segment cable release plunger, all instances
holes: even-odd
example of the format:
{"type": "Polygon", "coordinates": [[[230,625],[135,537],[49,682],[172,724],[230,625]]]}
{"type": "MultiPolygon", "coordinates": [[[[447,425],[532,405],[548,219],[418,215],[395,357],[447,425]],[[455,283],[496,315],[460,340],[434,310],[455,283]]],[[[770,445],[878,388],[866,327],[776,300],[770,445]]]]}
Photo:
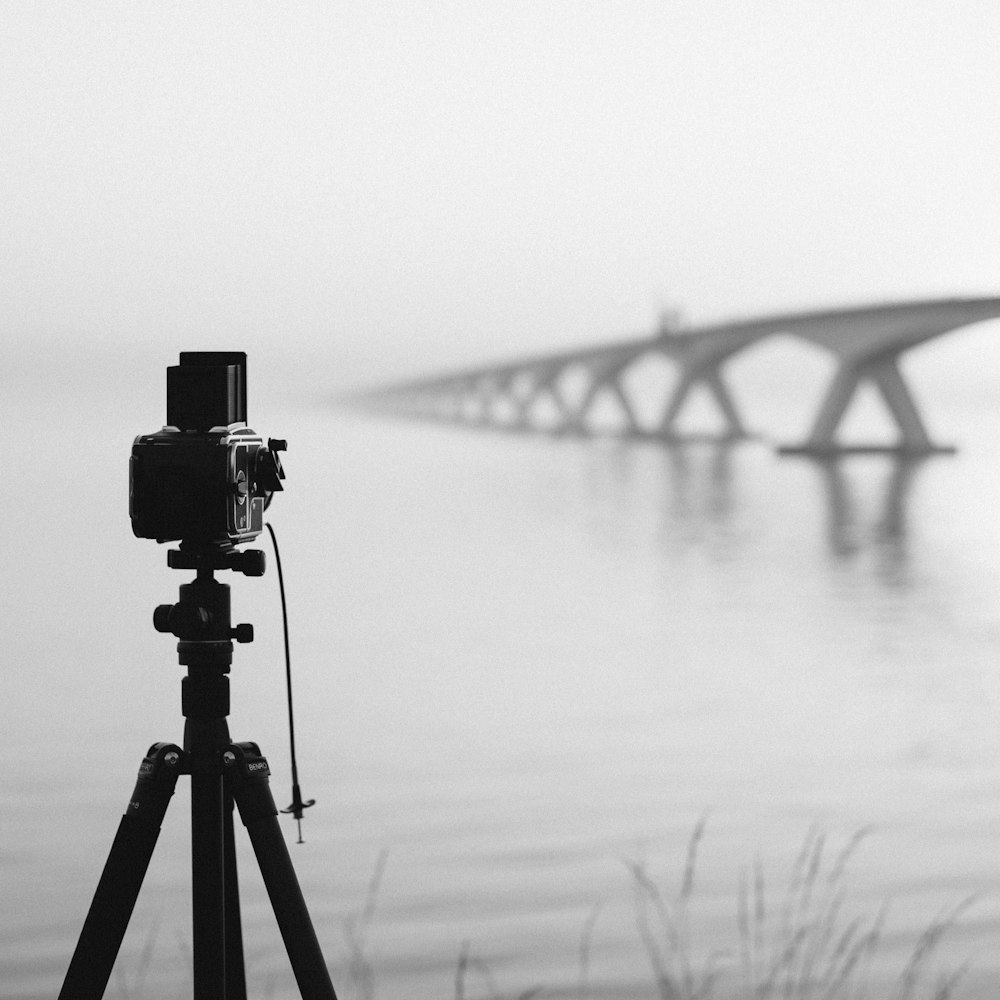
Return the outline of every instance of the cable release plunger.
{"type": "Polygon", "coordinates": [[[295,737],[288,627],[287,608],[280,555],[276,536],[272,525],[268,522],[266,526],[271,538],[275,554],[281,600],[286,670],[286,681],[289,727],[292,786],[292,801],[286,809],[280,811],[284,814],[292,814],[297,821],[298,833],[298,843],[303,843],[301,824],[304,810],[315,804],[315,799],[303,801],[298,779],[295,745],[295,737]]]}

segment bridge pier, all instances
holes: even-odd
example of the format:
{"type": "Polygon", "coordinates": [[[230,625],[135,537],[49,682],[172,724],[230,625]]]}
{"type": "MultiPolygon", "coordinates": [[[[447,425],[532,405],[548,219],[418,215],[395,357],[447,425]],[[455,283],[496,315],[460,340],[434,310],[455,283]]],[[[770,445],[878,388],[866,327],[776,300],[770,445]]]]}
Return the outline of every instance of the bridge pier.
{"type": "Polygon", "coordinates": [[[600,392],[606,389],[610,390],[621,408],[630,432],[634,434],[639,432],[640,426],[632,406],[619,381],[619,375],[628,362],[617,358],[609,362],[599,364],[592,362],[588,367],[589,383],[574,409],[567,408],[567,418],[563,429],[566,433],[584,435],[589,433],[585,423],[589,411],[600,392]]]}
{"type": "Polygon", "coordinates": [[[497,406],[504,403],[510,406],[513,414],[511,423],[516,423],[519,418],[520,408],[514,390],[514,384],[517,374],[516,369],[499,372],[491,379],[485,380],[488,387],[488,399],[483,408],[482,417],[482,423],[486,426],[498,426],[503,422],[498,419],[497,406]]]}
{"type": "Polygon", "coordinates": [[[466,385],[462,394],[462,400],[460,408],[460,419],[466,423],[485,425],[489,423],[492,405],[493,391],[490,381],[486,378],[472,378],[466,385]]]}
{"type": "Polygon", "coordinates": [[[721,436],[721,440],[734,440],[749,437],[748,433],[731,394],[721,375],[719,364],[706,368],[701,367],[695,368],[682,366],[681,376],[668,401],[660,423],[660,436],[673,440],[682,440],[684,436],[675,431],[676,422],[692,388],[697,384],[704,384],[718,405],[726,425],[726,430],[721,436]]]}
{"type": "Polygon", "coordinates": [[[606,384],[618,402],[626,421],[628,435],[636,435],[642,433],[642,428],[639,420],[619,378],[617,376],[606,384]]]}
{"type": "Polygon", "coordinates": [[[562,422],[561,427],[565,427],[572,418],[571,412],[557,384],[557,380],[563,369],[563,365],[557,365],[531,371],[532,384],[520,401],[517,427],[526,430],[531,430],[530,411],[538,401],[546,396],[552,400],[562,422]]]}
{"type": "Polygon", "coordinates": [[[862,358],[843,359],[836,372],[806,440],[802,444],[781,446],[778,450],[783,454],[804,454],[822,456],[850,453],[889,453],[914,456],[955,452],[955,447],[936,445],[932,442],[912,395],[899,370],[896,354],[862,358]],[[844,444],[838,441],[837,432],[860,385],[866,381],[873,383],[897,425],[899,436],[895,444],[844,444]]]}

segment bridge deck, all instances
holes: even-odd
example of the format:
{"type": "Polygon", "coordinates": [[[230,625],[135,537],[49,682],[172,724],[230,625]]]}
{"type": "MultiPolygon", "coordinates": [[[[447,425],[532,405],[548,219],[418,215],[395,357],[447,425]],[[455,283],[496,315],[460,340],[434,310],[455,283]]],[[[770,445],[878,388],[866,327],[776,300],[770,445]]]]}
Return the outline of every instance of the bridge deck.
{"type": "Polygon", "coordinates": [[[624,433],[678,440],[676,421],[694,384],[703,384],[717,402],[727,427],[723,437],[736,438],[747,434],[736,404],[722,377],[722,366],[731,356],[764,339],[783,333],[819,345],[838,357],[838,369],[809,434],[796,450],[826,454],[844,450],[837,440],[837,430],[859,384],[869,379],[883,396],[900,430],[899,442],[893,450],[920,453],[939,450],[929,438],[914,401],[895,363],[902,352],[930,339],[977,322],[1000,317],[1000,297],[918,301],[775,315],[687,328],[481,366],[382,387],[364,395],[367,404],[414,414],[496,426],[543,429],[532,422],[532,411],[541,397],[548,397],[561,416],[561,423],[544,429],[586,434],[588,414],[597,395],[608,392],[618,403],[624,418],[624,433]],[[621,376],[633,363],[651,354],[663,356],[677,366],[680,376],[664,404],[662,418],[654,428],[641,427],[621,376]],[[590,382],[574,404],[560,388],[560,380],[570,368],[583,368],[590,382]],[[509,415],[501,419],[497,413],[504,407],[509,415]]]}

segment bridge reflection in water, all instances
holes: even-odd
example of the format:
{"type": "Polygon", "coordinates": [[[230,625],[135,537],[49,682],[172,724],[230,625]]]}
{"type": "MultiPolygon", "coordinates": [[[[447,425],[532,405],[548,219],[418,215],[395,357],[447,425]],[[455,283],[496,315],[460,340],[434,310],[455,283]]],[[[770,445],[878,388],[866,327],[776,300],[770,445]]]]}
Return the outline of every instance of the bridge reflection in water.
{"type": "MultiPolygon", "coordinates": [[[[828,553],[836,563],[849,563],[858,558],[870,559],[872,571],[880,583],[890,587],[907,588],[910,559],[907,531],[907,505],[928,457],[888,454],[870,460],[839,456],[804,456],[814,472],[821,496],[821,517],[828,553]]],[[[754,475],[742,476],[738,459],[739,445],[731,440],[701,443],[674,443],[664,446],[662,478],[658,476],[664,523],[663,535],[671,546],[693,542],[716,550],[719,558],[732,559],[740,544],[737,540],[747,501],[744,490],[754,475]]],[[[619,505],[635,468],[618,449],[602,456],[601,466],[615,485],[615,503],[619,505]]]]}
{"type": "Polygon", "coordinates": [[[816,461],[824,483],[827,501],[827,536],[831,553],[840,560],[849,560],[870,547],[877,555],[876,569],[881,582],[891,585],[905,586],[908,563],[907,532],[907,504],[915,481],[923,464],[922,459],[905,456],[892,456],[876,496],[874,511],[862,510],[855,495],[854,484],[842,461],[836,457],[816,461]]]}
{"type": "MultiPolygon", "coordinates": [[[[635,449],[611,442],[587,464],[587,492],[602,535],[618,536],[621,545],[661,548],[666,565],[675,566],[694,550],[710,563],[756,565],[758,550],[781,538],[779,545],[803,546],[788,564],[807,566],[816,555],[812,539],[819,538],[832,568],[858,568],[879,587],[904,593],[915,585],[909,518],[910,506],[930,458],[895,454],[875,456],[803,456],[797,469],[771,467],[780,461],[758,444],[748,451],[734,441],[671,443],[656,449],[635,449]],[[654,496],[655,514],[646,504],[654,496]],[[772,477],[776,485],[773,493],[767,484],[772,477]],[[791,515],[794,526],[782,521],[791,515]],[[782,525],[775,536],[774,524],[782,525]]],[[[853,571],[845,579],[858,580],[853,571]]]]}
{"type": "Polygon", "coordinates": [[[741,351],[773,336],[791,336],[822,347],[835,357],[836,369],[805,438],[778,450],[820,456],[833,456],[849,452],[890,452],[911,457],[955,449],[933,442],[898,365],[898,356],[924,342],[963,327],[1000,316],[1000,298],[969,298],[912,302],[790,314],[688,328],[663,326],[651,336],[517,360],[409,381],[365,392],[356,401],[382,410],[476,426],[583,435],[593,433],[591,419],[599,399],[616,407],[621,418],[617,434],[673,442],[691,439],[680,429],[679,418],[695,387],[703,387],[712,398],[723,420],[722,440],[739,440],[751,434],[723,374],[726,363],[741,351]],[[844,445],[837,435],[856,392],[864,384],[871,384],[883,399],[899,434],[893,444],[844,445]],[[676,377],[653,420],[643,419],[626,377],[629,372],[652,356],[672,365],[676,377]]]}

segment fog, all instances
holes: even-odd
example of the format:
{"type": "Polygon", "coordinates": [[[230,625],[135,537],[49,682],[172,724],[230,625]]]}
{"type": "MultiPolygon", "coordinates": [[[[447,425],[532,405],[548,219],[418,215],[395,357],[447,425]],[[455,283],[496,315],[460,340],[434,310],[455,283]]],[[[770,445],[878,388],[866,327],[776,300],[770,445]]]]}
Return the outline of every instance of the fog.
{"type": "Polygon", "coordinates": [[[0,42],[0,314],[15,365],[73,347],[83,355],[105,347],[171,362],[178,348],[245,348],[306,393],[648,330],[665,307],[696,321],[781,309],[927,296],[995,293],[1000,252],[1000,203],[997,199],[1000,7],[987,2],[726,3],[657,2],[504,4],[317,3],[288,5],[16,2],[5,6],[0,42]]]}
{"type": "MultiPolygon", "coordinates": [[[[955,931],[957,968],[972,954],[981,997],[995,994],[997,771],[996,593],[1000,592],[996,321],[936,341],[901,362],[934,437],[961,450],[901,476],[871,456],[834,468],[778,459],[764,442],[694,452],[540,437],[468,434],[326,411],[315,404],[346,388],[652,331],[664,309],[697,323],[762,313],[903,299],[1000,294],[998,4],[983,2],[648,2],[54,3],[12,0],[0,16],[0,416],[15,484],[3,519],[0,635],[12,670],[5,705],[4,859],[3,981],[24,998],[55,995],[141,753],[151,740],[180,737],[174,642],[150,628],[150,610],[177,592],[162,550],[131,537],[126,463],[133,437],[164,423],[164,371],[182,349],[247,351],[250,426],[289,439],[288,489],[275,504],[288,573],[304,795],[317,798],[296,863],[339,989],[350,978],[339,931],[363,908],[378,852],[391,851],[373,936],[381,995],[448,996],[465,940],[508,992],[577,982],[582,927],[592,930],[593,981],[609,996],[653,995],[623,857],[681,862],[697,816],[713,811],[695,893],[713,949],[730,941],[740,868],[759,852],[769,874],[787,870],[813,822],[840,844],[871,823],[881,837],[859,861],[859,905],[875,914],[890,895],[897,923],[875,973],[894,976],[931,919],[974,893],[985,902],[955,931]]],[[[119,966],[123,994],[149,964],[157,996],[184,988],[189,921],[184,801],[173,807],[119,966]]],[[[234,619],[259,628],[234,670],[234,737],[259,739],[281,775],[287,774],[278,600],[273,575],[234,583],[234,619]]],[[[826,386],[830,358],[780,337],[733,361],[733,389],[754,428],[784,442],[805,431],[826,386]]],[[[293,993],[258,883],[241,879],[250,970],[275,998],[293,993]]]]}

